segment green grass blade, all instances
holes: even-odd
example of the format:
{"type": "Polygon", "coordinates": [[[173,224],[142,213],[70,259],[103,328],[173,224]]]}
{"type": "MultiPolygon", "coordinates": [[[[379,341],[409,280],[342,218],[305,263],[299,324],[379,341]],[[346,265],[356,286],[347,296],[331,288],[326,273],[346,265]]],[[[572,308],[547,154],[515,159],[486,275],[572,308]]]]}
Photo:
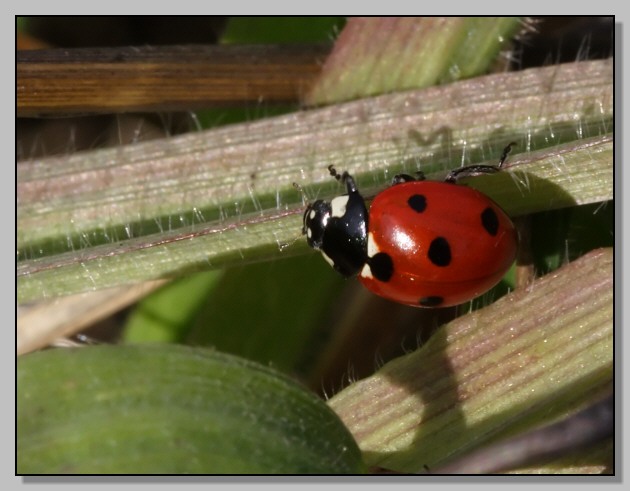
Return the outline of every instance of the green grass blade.
{"type": "MultiPolygon", "coordinates": [[[[18,301],[22,302],[159,278],[179,276],[194,271],[303,253],[308,249],[300,238],[302,209],[299,193],[292,186],[293,181],[302,184],[309,195],[338,193],[340,187],[328,177],[326,166],[331,164],[355,173],[366,195],[384,186],[395,173],[422,170],[429,173],[471,163],[495,163],[507,141],[518,142],[510,162],[538,158],[535,185],[548,183],[551,191],[566,188],[571,198],[558,206],[612,198],[612,61],[600,60],[494,75],[434,88],[383,96],[335,106],[143,144],[20,163],[18,174],[18,301]]],[[[545,206],[524,180],[522,186],[513,186],[505,202],[520,202],[518,214],[536,211],[545,206]]]]}
{"type": "Polygon", "coordinates": [[[329,402],[355,436],[368,464],[404,472],[423,472],[423,466],[434,468],[492,439],[516,434],[572,412],[611,390],[613,369],[612,249],[600,249],[588,254],[525,288],[501,299],[490,306],[462,317],[441,328],[426,344],[413,353],[390,362],[372,376],[357,382],[334,396],[329,402]]]}
{"type": "Polygon", "coordinates": [[[335,48],[324,65],[322,74],[305,98],[308,105],[326,104],[414,88],[428,87],[437,83],[456,80],[485,73],[494,62],[499,51],[508,47],[508,43],[521,27],[521,20],[513,17],[494,18],[430,17],[423,18],[409,17],[378,18],[351,18],[335,43],[335,48]]]}

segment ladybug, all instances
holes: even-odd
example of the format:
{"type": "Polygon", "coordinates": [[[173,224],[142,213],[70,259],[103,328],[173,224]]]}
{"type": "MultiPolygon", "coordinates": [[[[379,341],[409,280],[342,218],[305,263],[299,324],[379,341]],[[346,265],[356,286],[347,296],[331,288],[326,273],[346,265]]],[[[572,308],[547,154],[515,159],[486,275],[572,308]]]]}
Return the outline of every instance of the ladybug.
{"type": "Polygon", "coordinates": [[[368,209],[351,175],[345,172],[339,175],[332,165],[328,167],[330,174],[346,186],[347,194],[333,198],[330,202],[318,200],[307,206],[303,218],[303,230],[309,246],[320,251],[333,268],[347,278],[355,275],[372,292],[395,302],[420,307],[446,307],[464,303],[484,293],[497,284],[515,260],[518,240],[514,225],[506,213],[490,198],[476,190],[456,184],[459,178],[499,172],[514,142],[503,150],[498,166],[480,165],[463,167],[450,172],[444,181],[426,181],[423,176],[396,175],[391,186],[377,194],[368,209]]]}

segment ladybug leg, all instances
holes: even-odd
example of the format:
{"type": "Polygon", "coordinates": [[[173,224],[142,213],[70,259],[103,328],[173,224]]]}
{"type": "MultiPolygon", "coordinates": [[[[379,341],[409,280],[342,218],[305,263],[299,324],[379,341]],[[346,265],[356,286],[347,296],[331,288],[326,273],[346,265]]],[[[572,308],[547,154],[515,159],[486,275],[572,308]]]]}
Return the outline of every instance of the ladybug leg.
{"type": "Polygon", "coordinates": [[[445,182],[452,183],[456,183],[460,178],[472,177],[495,173],[500,171],[511,149],[517,142],[512,142],[504,148],[499,161],[499,164],[495,166],[491,165],[474,165],[462,167],[449,172],[445,179],[445,182]]]}
{"type": "Polygon", "coordinates": [[[426,178],[422,171],[418,171],[414,174],[415,177],[408,174],[399,174],[394,176],[392,180],[391,184],[394,185],[406,182],[420,181],[424,181],[426,178]]]}
{"type": "Polygon", "coordinates": [[[474,165],[470,166],[463,167],[450,171],[445,178],[445,182],[450,183],[457,183],[458,179],[469,177],[475,177],[481,175],[492,174],[500,171],[500,168],[497,166],[485,165],[474,165]]]}
{"type": "Polygon", "coordinates": [[[501,156],[499,161],[498,168],[501,169],[505,161],[513,146],[517,145],[517,143],[515,142],[510,142],[504,149],[501,156]]]}

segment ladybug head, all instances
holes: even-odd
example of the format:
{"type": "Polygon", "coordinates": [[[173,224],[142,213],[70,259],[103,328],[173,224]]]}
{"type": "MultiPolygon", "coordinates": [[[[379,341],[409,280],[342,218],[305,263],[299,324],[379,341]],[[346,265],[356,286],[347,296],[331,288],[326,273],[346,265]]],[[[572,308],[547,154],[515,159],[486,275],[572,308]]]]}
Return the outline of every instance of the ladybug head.
{"type": "Polygon", "coordinates": [[[306,236],[308,245],[313,248],[320,251],[326,260],[333,268],[346,277],[357,274],[365,263],[367,256],[367,212],[363,198],[355,191],[349,195],[335,197],[330,202],[318,200],[307,207],[303,220],[303,232],[306,236]]]}
{"type": "Polygon", "coordinates": [[[313,203],[308,205],[303,216],[303,223],[302,234],[306,235],[308,245],[315,249],[321,249],[323,243],[324,233],[331,215],[331,203],[322,200],[318,200],[313,203]]]}

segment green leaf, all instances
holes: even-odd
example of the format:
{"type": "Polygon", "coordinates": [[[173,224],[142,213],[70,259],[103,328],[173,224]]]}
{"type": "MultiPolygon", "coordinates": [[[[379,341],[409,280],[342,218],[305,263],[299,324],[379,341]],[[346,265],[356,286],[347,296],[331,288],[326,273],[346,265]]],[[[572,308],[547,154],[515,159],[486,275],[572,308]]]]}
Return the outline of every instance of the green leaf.
{"type": "Polygon", "coordinates": [[[187,344],[212,346],[221,351],[237,355],[265,364],[269,364],[288,373],[295,373],[304,376],[313,360],[314,348],[323,345],[327,339],[322,330],[322,306],[330,303],[339,292],[345,280],[316,256],[291,258],[226,270],[221,280],[207,300],[196,318],[186,339],[187,344]]]}
{"type": "Polygon", "coordinates": [[[187,335],[194,318],[206,301],[208,294],[215,289],[222,276],[223,271],[211,271],[187,276],[166,285],[139,302],[127,320],[123,338],[124,342],[181,342],[187,335]]]}
{"type": "Polygon", "coordinates": [[[336,415],[320,400],[287,377],[265,367],[217,352],[166,345],[153,347],[127,346],[103,346],[38,352],[20,357],[18,364],[17,474],[236,474],[247,473],[262,474],[361,473],[365,470],[356,444],[336,415]]]}
{"type": "Polygon", "coordinates": [[[319,346],[326,342],[327,336],[322,331],[322,317],[321,306],[331,302],[344,284],[343,278],[326,266],[318,256],[293,258],[191,275],[163,287],[140,302],[130,315],[122,337],[124,342],[177,342],[199,346],[208,346],[280,369],[288,373],[297,373],[304,376],[313,362],[313,346],[319,346]],[[296,285],[296,271],[299,271],[299,285],[296,285]]]}

